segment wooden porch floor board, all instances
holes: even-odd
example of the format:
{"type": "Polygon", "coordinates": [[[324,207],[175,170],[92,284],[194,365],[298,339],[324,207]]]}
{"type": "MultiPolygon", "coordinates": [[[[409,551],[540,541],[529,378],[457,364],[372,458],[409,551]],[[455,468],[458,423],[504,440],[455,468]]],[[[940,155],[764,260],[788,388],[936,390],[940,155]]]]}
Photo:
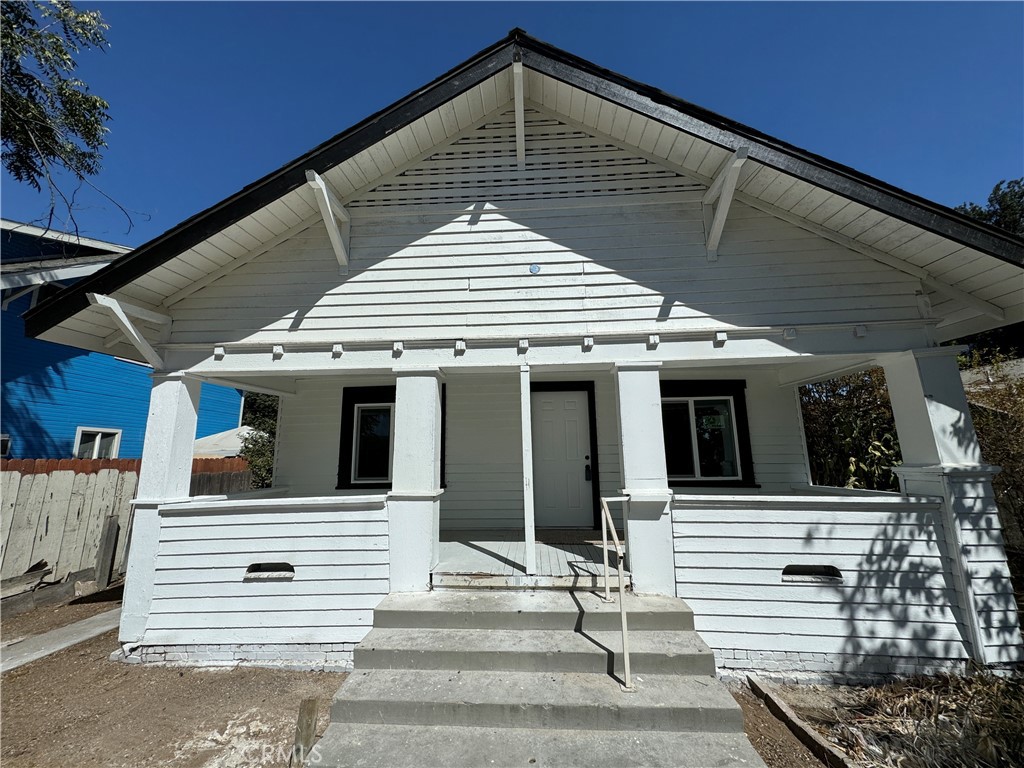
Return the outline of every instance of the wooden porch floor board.
{"type": "MultiPolygon", "coordinates": [[[[486,531],[446,532],[441,535],[439,564],[433,571],[439,573],[490,574],[509,577],[525,575],[525,562],[526,544],[521,531],[486,531]]],[[[584,574],[598,575],[602,573],[603,563],[600,542],[594,544],[592,532],[582,530],[576,538],[569,532],[550,537],[558,542],[538,541],[534,543],[538,576],[576,576],[584,574]]],[[[610,574],[616,574],[614,552],[610,560],[610,574]]]]}

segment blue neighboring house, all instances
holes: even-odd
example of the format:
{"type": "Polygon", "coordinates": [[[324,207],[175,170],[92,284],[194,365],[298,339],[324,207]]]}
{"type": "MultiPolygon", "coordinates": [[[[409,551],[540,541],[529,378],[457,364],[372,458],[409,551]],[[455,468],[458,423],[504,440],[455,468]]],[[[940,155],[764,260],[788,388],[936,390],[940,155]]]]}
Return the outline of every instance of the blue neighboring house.
{"type": "MultiPolygon", "coordinates": [[[[21,315],[42,297],[102,268],[131,249],[106,242],[47,230],[26,224],[0,219],[0,285],[2,289],[0,320],[0,375],[3,396],[0,405],[0,449],[4,458],[28,459],[93,458],[141,458],[151,384],[151,367],[101,354],[25,337],[21,315]]],[[[240,425],[242,395],[236,390],[203,383],[196,438],[232,429],[240,425]]]]}

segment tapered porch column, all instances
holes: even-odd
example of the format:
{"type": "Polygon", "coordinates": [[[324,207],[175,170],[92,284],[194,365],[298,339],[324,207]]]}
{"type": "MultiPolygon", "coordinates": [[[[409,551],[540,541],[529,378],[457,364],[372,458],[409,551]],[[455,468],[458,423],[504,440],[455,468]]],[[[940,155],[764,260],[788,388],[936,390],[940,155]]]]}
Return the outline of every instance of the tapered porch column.
{"type": "Polygon", "coordinates": [[[670,504],[672,493],[668,485],[662,419],[659,364],[619,364],[616,368],[616,383],[621,445],[621,458],[624,493],[630,496],[625,523],[628,561],[636,592],[675,595],[674,560],[670,504]]]}
{"type": "Polygon", "coordinates": [[[883,363],[904,462],[896,471],[905,494],[941,496],[944,501],[943,527],[969,646],[974,660],[987,664],[1016,661],[1023,658],[1018,614],[1008,573],[1000,525],[991,479],[1000,468],[984,465],[956,360],[957,348],[946,347],[911,351],[886,359],[883,363]]]}
{"type": "Polygon", "coordinates": [[[129,645],[142,640],[151,606],[160,529],[158,505],[188,499],[190,490],[192,460],[200,396],[201,382],[178,373],[168,374],[154,374],[143,449],[143,454],[134,508],[119,637],[121,642],[129,645]]]}
{"type": "Polygon", "coordinates": [[[425,591],[429,589],[430,574],[438,559],[441,444],[441,372],[436,368],[397,369],[392,488],[388,500],[391,582],[391,591],[425,591]]]}

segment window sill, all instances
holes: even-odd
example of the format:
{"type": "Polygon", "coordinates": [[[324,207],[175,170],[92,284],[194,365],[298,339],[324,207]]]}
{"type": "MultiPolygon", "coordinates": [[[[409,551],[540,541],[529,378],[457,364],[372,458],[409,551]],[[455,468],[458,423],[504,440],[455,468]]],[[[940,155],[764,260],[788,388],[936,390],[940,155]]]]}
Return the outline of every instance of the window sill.
{"type": "Polygon", "coordinates": [[[672,489],[683,489],[704,488],[708,489],[725,488],[737,488],[760,489],[761,485],[756,483],[740,480],[714,481],[707,480],[695,481],[687,481],[683,482],[669,480],[669,487],[672,489]]]}

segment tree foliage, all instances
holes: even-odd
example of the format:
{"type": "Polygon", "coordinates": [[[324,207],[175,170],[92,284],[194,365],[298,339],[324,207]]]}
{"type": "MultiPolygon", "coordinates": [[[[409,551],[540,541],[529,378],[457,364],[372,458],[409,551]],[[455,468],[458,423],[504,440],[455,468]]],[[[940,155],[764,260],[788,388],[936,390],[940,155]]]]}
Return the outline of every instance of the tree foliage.
{"type": "MultiPolygon", "coordinates": [[[[1003,528],[1008,542],[1019,548],[1024,548],[1024,374],[1019,364],[998,354],[991,363],[983,367],[973,366],[975,374],[965,388],[975,429],[977,433],[984,461],[1003,468],[992,480],[1003,528]]],[[[983,358],[976,352],[972,361],[977,362],[983,358]]]]}
{"type": "Polygon", "coordinates": [[[901,463],[898,439],[884,375],[880,367],[800,387],[800,394],[812,483],[819,485],[885,491],[899,490],[898,481],[890,468],[901,463]]]}
{"type": "Polygon", "coordinates": [[[243,437],[241,455],[248,460],[252,476],[253,488],[270,488],[272,481],[276,443],[278,404],[279,399],[275,396],[249,392],[245,396],[242,418],[242,424],[253,428],[254,431],[243,437]]]}
{"type": "Polygon", "coordinates": [[[965,202],[954,209],[977,220],[996,226],[1020,237],[1024,237],[1024,177],[1012,180],[1003,180],[996,184],[989,196],[986,205],[982,206],[972,202],[965,202]]]}
{"type": "Polygon", "coordinates": [[[47,185],[50,193],[52,217],[58,196],[71,211],[72,202],[55,181],[54,173],[64,169],[80,181],[98,172],[105,142],[108,102],[89,92],[88,86],[74,75],[77,65],[75,57],[84,49],[107,47],[105,32],[108,26],[97,11],[82,11],[66,0],[50,2],[16,0],[0,4],[0,99],[3,167],[18,181],[26,183],[38,190],[47,185]]]}

